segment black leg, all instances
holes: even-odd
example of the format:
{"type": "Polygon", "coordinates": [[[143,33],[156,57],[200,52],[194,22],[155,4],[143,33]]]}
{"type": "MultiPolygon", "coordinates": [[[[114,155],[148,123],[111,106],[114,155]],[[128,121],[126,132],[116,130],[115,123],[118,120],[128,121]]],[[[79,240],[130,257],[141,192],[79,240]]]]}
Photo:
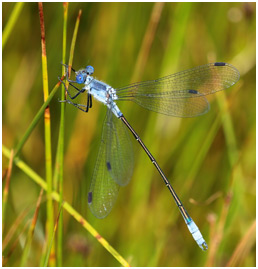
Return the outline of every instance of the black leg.
{"type": "Polygon", "coordinates": [[[69,100],[66,100],[62,101],[59,102],[65,102],[72,105],[76,107],[84,112],[88,112],[89,109],[88,106],[80,104],[73,103],[73,102],[69,100]],[[83,109],[84,108],[86,109],[83,109]]]}
{"type": "Polygon", "coordinates": [[[68,92],[70,98],[73,99],[74,99],[80,94],[86,91],[85,90],[83,87],[81,90],[79,89],[71,83],[68,84],[70,85],[78,91],[78,93],[72,97],[68,92]]]}
{"type": "Polygon", "coordinates": [[[81,90],[71,83],[69,83],[69,85],[76,89],[78,92],[82,92],[82,90],[85,91],[85,89],[81,89],[81,90]]]}
{"type": "Polygon", "coordinates": [[[88,93],[90,101],[89,99],[89,108],[93,107],[92,106],[92,95],[88,93]]]}
{"type": "Polygon", "coordinates": [[[89,106],[90,96],[88,92],[87,97],[87,113],[89,109],[89,106]]]}

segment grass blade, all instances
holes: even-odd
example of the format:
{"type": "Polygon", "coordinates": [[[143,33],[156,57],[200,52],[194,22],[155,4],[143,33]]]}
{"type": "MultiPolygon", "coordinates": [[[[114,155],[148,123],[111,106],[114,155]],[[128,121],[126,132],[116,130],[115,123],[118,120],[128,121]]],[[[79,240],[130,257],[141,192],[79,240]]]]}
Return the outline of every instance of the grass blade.
{"type": "Polygon", "coordinates": [[[30,205],[21,212],[21,213],[16,219],[12,225],[9,229],[8,232],[2,242],[2,252],[4,252],[5,251],[7,246],[13,238],[14,236],[20,228],[20,226],[24,221],[27,215],[28,215],[32,208],[32,205],[30,205]]]}
{"type": "Polygon", "coordinates": [[[62,212],[62,202],[61,205],[59,209],[59,214],[58,214],[56,222],[54,228],[53,234],[51,239],[50,244],[48,247],[47,253],[44,264],[44,267],[47,267],[49,260],[52,247],[54,240],[55,235],[57,228],[57,226],[59,222],[60,213],[62,212]]]}
{"type": "MultiPolygon", "coordinates": [[[[60,116],[60,122],[58,142],[57,152],[56,159],[55,167],[54,182],[54,186],[57,186],[57,182],[58,183],[60,198],[60,206],[63,199],[63,172],[64,166],[63,168],[64,160],[64,144],[65,122],[65,104],[66,103],[62,102],[60,107],[61,111],[60,116]]],[[[57,266],[60,267],[62,266],[63,240],[63,212],[61,210],[58,224],[57,245],[57,266]]],[[[68,3],[63,4],[64,9],[64,13],[63,36],[63,49],[62,62],[65,63],[66,61],[66,43],[67,23],[68,7],[68,3]]],[[[61,100],[65,100],[65,90],[62,84],[61,100]]],[[[62,66],[62,74],[63,76],[66,70],[64,66],[62,66]]]]}
{"type": "Polygon", "coordinates": [[[164,3],[160,2],[155,2],[154,5],[152,12],[151,17],[149,21],[148,26],[146,30],[139,54],[138,55],[133,75],[131,80],[132,82],[139,81],[139,80],[142,76],[144,70],[148,59],[150,50],[156,33],[157,27],[159,23],[162,12],[164,7],[164,3]]]}
{"type": "MultiPolygon", "coordinates": [[[[51,92],[47,99],[43,104],[33,119],[30,125],[27,129],[23,137],[20,141],[15,148],[15,153],[14,157],[17,157],[19,154],[23,146],[27,140],[34,128],[41,118],[45,110],[48,106],[50,102],[54,96],[58,89],[61,83],[60,80],[55,86],[51,92]]],[[[63,79],[64,77],[60,78],[63,79]]]]}
{"type": "Polygon", "coordinates": [[[31,247],[31,243],[32,241],[35,228],[38,217],[39,210],[42,198],[43,193],[43,189],[41,189],[38,200],[36,205],[36,209],[32,220],[30,228],[28,234],[25,246],[23,252],[21,262],[21,267],[27,266],[26,265],[26,263],[28,259],[29,253],[31,247]]]}
{"type": "Polygon", "coordinates": [[[226,266],[228,267],[245,266],[241,264],[245,259],[248,255],[248,254],[251,249],[255,244],[256,232],[256,220],[254,220],[251,226],[247,231],[245,235],[237,246],[232,256],[226,266]]]}
{"type": "MultiPolygon", "coordinates": [[[[82,10],[79,10],[79,11],[76,22],[74,31],[72,39],[70,51],[69,62],[69,67],[71,67],[73,60],[74,51],[75,47],[76,39],[78,31],[80,19],[82,12],[82,10]]],[[[69,68],[69,74],[71,73],[70,70],[71,71],[69,68]]]]}
{"type": "Polygon", "coordinates": [[[2,262],[2,266],[6,266],[7,263],[9,258],[10,258],[17,246],[20,241],[23,234],[26,230],[28,225],[29,225],[30,221],[29,219],[24,226],[22,230],[18,235],[16,239],[13,243],[9,250],[9,252],[5,255],[3,255],[2,262]]]}
{"type": "Polygon", "coordinates": [[[16,3],[11,15],[5,28],[3,32],[2,39],[2,50],[4,49],[5,45],[16,22],[18,18],[22,8],[24,4],[23,2],[20,2],[16,3]]]}
{"type": "MultiPolygon", "coordinates": [[[[103,247],[123,266],[127,266],[126,267],[130,266],[128,262],[105,240],[83,217],[83,216],[78,213],[68,202],[64,201],[62,205],[64,209],[88,231],[92,236],[96,238],[103,247]]],[[[40,186],[46,191],[47,189],[47,183],[34,171],[22,161],[18,158],[14,158],[13,163],[18,167],[36,183],[40,186]]],[[[2,147],[2,154],[8,158],[10,158],[10,150],[8,150],[3,144],[2,147]]],[[[57,201],[58,202],[60,201],[60,197],[58,193],[54,191],[51,195],[53,199],[57,201]]]]}
{"type": "Polygon", "coordinates": [[[7,172],[6,182],[3,193],[3,197],[2,212],[2,233],[4,230],[5,214],[7,202],[9,191],[10,182],[12,170],[13,160],[14,155],[14,151],[12,149],[11,151],[11,156],[10,154],[9,164],[7,172]]]}
{"type": "MultiPolygon", "coordinates": [[[[47,203],[47,211],[46,234],[46,238],[49,245],[51,239],[50,236],[50,231],[52,231],[54,227],[54,221],[53,216],[54,214],[52,200],[50,196],[52,192],[52,164],[51,141],[51,131],[50,114],[50,110],[47,106],[44,112],[45,138],[45,163],[47,188],[47,194],[48,198],[47,203]]],[[[40,22],[41,35],[42,57],[42,71],[43,87],[44,101],[46,101],[48,97],[49,93],[48,88],[48,79],[47,62],[46,47],[45,30],[44,21],[43,8],[43,4],[40,2],[38,5],[39,10],[40,22]]],[[[55,245],[53,241],[53,249],[52,247],[49,263],[50,266],[55,266],[55,245]]]]}

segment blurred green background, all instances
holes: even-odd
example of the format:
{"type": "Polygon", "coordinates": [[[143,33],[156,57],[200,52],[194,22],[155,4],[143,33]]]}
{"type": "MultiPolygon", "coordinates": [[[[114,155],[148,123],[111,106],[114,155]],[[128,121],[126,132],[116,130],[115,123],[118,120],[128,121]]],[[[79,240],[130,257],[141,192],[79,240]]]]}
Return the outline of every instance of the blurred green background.
{"type": "MultiPolygon", "coordinates": [[[[202,252],[192,238],[170,194],[159,175],[139,145],[132,137],[135,155],[135,168],[130,184],[120,189],[119,197],[110,215],[102,220],[96,219],[89,210],[87,204],[87,192],[93,171],[101,136],[102,124],[107,109],[95,100],[91,111],[86,114],[70,106],[66,105],[65,142],[64,198],[90,222],[105,239],[133,266],[256,266],[255,249],[256,187],[255,183],[256,147],[255,118],[256,112],[256,3],[70,3],[68,13],[67,49],[68,53],[78,11],[82,8],[82,13],[72,66],[77,70],[89,64],[95,67],[95,76],[116,88],[137,81],[153,79],[210,62],[223,61],[234,65],[242,73],[239,82],[225,92],[207,97],[211,104],[211,112],[198,118],[184,119],[170,117],[147,111],[133,103],[119,103],[119,107],[157,160],[207,241],[210,250],[202,252]]],[[[11,150],[21,138],[43,102],[42,83],[40,29],[37,3],[25,3],[3,50],[2,63],[2,107],[3,115],[2,136],[3,144],[11,150]]],[[[64,211],[64,245],[63,266],[117,266],[121,265],[85,229],[64,211]]],[[[44,3],[44,8],[49,84],[49,90],[53,88],[61,74],[63,11],[62,3],[44,3]]],[[[17,218],[29,205],[35,206],[40,188],[14,165],[11,181],[3,239],[17,218]]],[[[45,178],[44,151],[44,126],[43,117],[22,149],[21,159],[40,175],[45,178]]],[[[44,203],[41,208],[27,265],[38,266],[42,251],[46,216],[44,203]]],[[[50,103],[53,152],[53,160],[55,160],[60,114],[60,91],[50,103]]],[[[19,266],[26,232],[7,261],[7,266],[19,266]]],[[[2,3],[3,30],[16,3],[2,3]]],[[[8,160],[3,156],[3,170],[8,166],[8,160]]],[[[3,255],[9,252],[11,246],[7,246],[3,255]]],[[[26,217],[31,218],[33,210],[26,217]]]]}

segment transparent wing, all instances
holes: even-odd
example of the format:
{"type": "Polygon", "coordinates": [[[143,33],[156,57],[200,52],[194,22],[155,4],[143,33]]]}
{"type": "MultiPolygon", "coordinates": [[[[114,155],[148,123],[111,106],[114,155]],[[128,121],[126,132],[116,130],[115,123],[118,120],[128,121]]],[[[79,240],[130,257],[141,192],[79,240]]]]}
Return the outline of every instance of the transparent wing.
{"type": "Polygon", "coordinates": [[[146,96],[142,95],[142,96],[139,95],[131,100],[141,106],[152,111],[160,113],[167,115],[179,117],[192,117],[204,114],[209,111],[209,104],[206,98],[201,94],[197,92],[192,93],[194,91],[181,91],[179,92],[175,91],[167,93],[150,94],[146,96]]]}
{"type": "Polygon", "coordinates": [[[104,136],[106,125],[103,129],[103,133],[101,142],[95,167],[88,194],[88,201],[89,207],[94,216],[98,218],[104,218],[110,213],[115,202],[119,191],[119,186],[113,179],[107,168],[106,155],[106,144],[107,142],[104,136]]]}
{"type": "Polygon", "coordinates": [[[102,134],[102,139],[90,187],[88,195],[88,202],[91,212],[98,218],[104,218],[109,214],[117,198],[119,189],[119,185],[126,185],[129,181],[131,177],[133,169],[133,154],[131,142],[129,135],[125,129],[122,122],[114,116],[112,112],[108,109],[106,117],[104,122],[102,134]]]}
{"type": "Polygon", "coordinates": [[[122,88],[117,89],[118,100],[130,100],[150,110],[168,115],[182,117],[191,117],[200,115],[206,113],[209,109],[209,104],[205,97],[205,96],[227,88],[235,84],[239,79],[240,75],[238,70],[232,65],[225,63],[213,63],[187,70],[171,75],[155,80],[132,84],[122,88]]]}
{"type": "Polygon", "coordinates": [[[108,170],[114,180],[121,186],[127,185],[131,178],[133,170],[134,163],[132,143],[129,135],[128,131],[122,121],[115,116],[109,109],[107,115],[108,120],[106,124],[108,125],[107,132],[107,158],[106,156],[107,166],[108,170]]]}

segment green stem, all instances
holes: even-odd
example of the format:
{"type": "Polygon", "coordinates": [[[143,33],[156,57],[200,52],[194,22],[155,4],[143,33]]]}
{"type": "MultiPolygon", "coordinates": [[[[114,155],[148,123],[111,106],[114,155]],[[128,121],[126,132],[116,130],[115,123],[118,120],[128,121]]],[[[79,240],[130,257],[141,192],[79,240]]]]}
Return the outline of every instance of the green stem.
{"type": "MultiPolygon", "coordinates": [[[[88,231],[113,257],[118,260],[119,263],[123,266],[130,266],[126,260],[103,238],[83,217],[83,216],[78,213],[68,202],[64,201],[63,201],[62,205],[64,209],[88,231]]],[[[18,158],[14,158],[13,163],[18,167],[26,174],[35,182],[46,191],[47,189],[47,183],[34,171],[31,168],[18,158]]],[[[2,152],[5,157],[10,158],[11,154],[9,149],[7,149],[3,144],[2,146],[2,152]]],[[[53,191],[51,194],[52,199],[53,199],[58,202],[60,201],[60,196],[57,192],[53,191]]]]}
{"type": "MultiPolygon", "coordinates": [[[[54,180],[56,186],[59,181],[59,189],[60,199],[59,206],[60,208],[62,203],[63,197],[63,174],[64,166],[63,168],[64,160],[64,145],[65,123],[65,103],[61,103],[60,126],[59,131],[59,135],[57,153],[55,169],[55,173],[54,180]]],[[[57,236],[57,266],[60,267],[62,266],[63,238],[63,212],[61,209],[59,218],[57,236]]],[[[62,62],[65,63],[66,61],[66,45],[67,19],[68,7],[68,3],[63,3],[64,10],[64,14],[63,37],[63,51],[62,62]]],[[[65,90],[63,85],[62,87],[61,96],[61,100],[65,100],[65,90]]],[[[62,74],[64,75],[65,71],[66,71],[64,66],[62,66],[62,74]]]]}
{"type": "Polygon", "coordinates": [[[2,49],[4,49],[4,47],[7,41],[14,26],[14,25],[18,18],[22,8],[24,4],[23,2],[20,2],[16,3],[11,15],[9,19],[3,32],[2,39],[2,49]]]}
{"type": "Polygon", "coordinates": [[[5,186],[3,191],[3,195],[2,212],[2,234],[4,230],[5,220],[5,215],[7,203],[9,192],[10,181],[11,177],[12,169],[13,162],[14,152],[15,151],[11,150],[11,155],[9,161],[8,169],[6,177],[6,181],[5,186]]]}
{"type": "Polygon", "coordinates": [[[33,237],[35,229],[36,223],[37,223],[38,215],[42,198],[43,193],[43,189],[41,189],[37,203],[33,219],[30,226],[26,241],[24,249],[22,256],[21,263],[20,267],[25,267],[28,259],[31,247],[33,237]]]}
{"type": "MultiPolygon", "coordinates": [[[[53,203],[51,198],[52,188],[53,188],[52,184],[52,160],[51,137],[51,116],[49,107],[46,107],[44,114],[45,138],[45,163],[47,188],[47,213],[46,232],[46,236],[48,245],[50,245],[51,238],[50,233],[54,228],[54,216],[53,203]]],[[[45,29],[43,8],[43,4],[41,2],[38,4],[40,21],[41,36],[42,58],[42,73],[43,87],[44,101],[46,101],[48,97],[49,93],[48,86],[48,74],[47,63],[46,44],[45,29]]],[[[49,266],[55,266],[55,260],[56,262],[55,253],[55,241],[54,241],[51,249],[51,253],[49,261],[49,266]]]]}
{"type": "Polygon", "coordinates": [[[20,151],[30,135],[33,130],[38,122],[41,118],[46,108],[47,107],[57,91],[61,83],[59,82],[58,82],[53,89],[47,99],[41,107],[40,109],[32,121],[30,125],[27,129],[23,137],[17,145],[15,149],[15,156],[13,157],[17,157],[19,155],[20,151]]]}

